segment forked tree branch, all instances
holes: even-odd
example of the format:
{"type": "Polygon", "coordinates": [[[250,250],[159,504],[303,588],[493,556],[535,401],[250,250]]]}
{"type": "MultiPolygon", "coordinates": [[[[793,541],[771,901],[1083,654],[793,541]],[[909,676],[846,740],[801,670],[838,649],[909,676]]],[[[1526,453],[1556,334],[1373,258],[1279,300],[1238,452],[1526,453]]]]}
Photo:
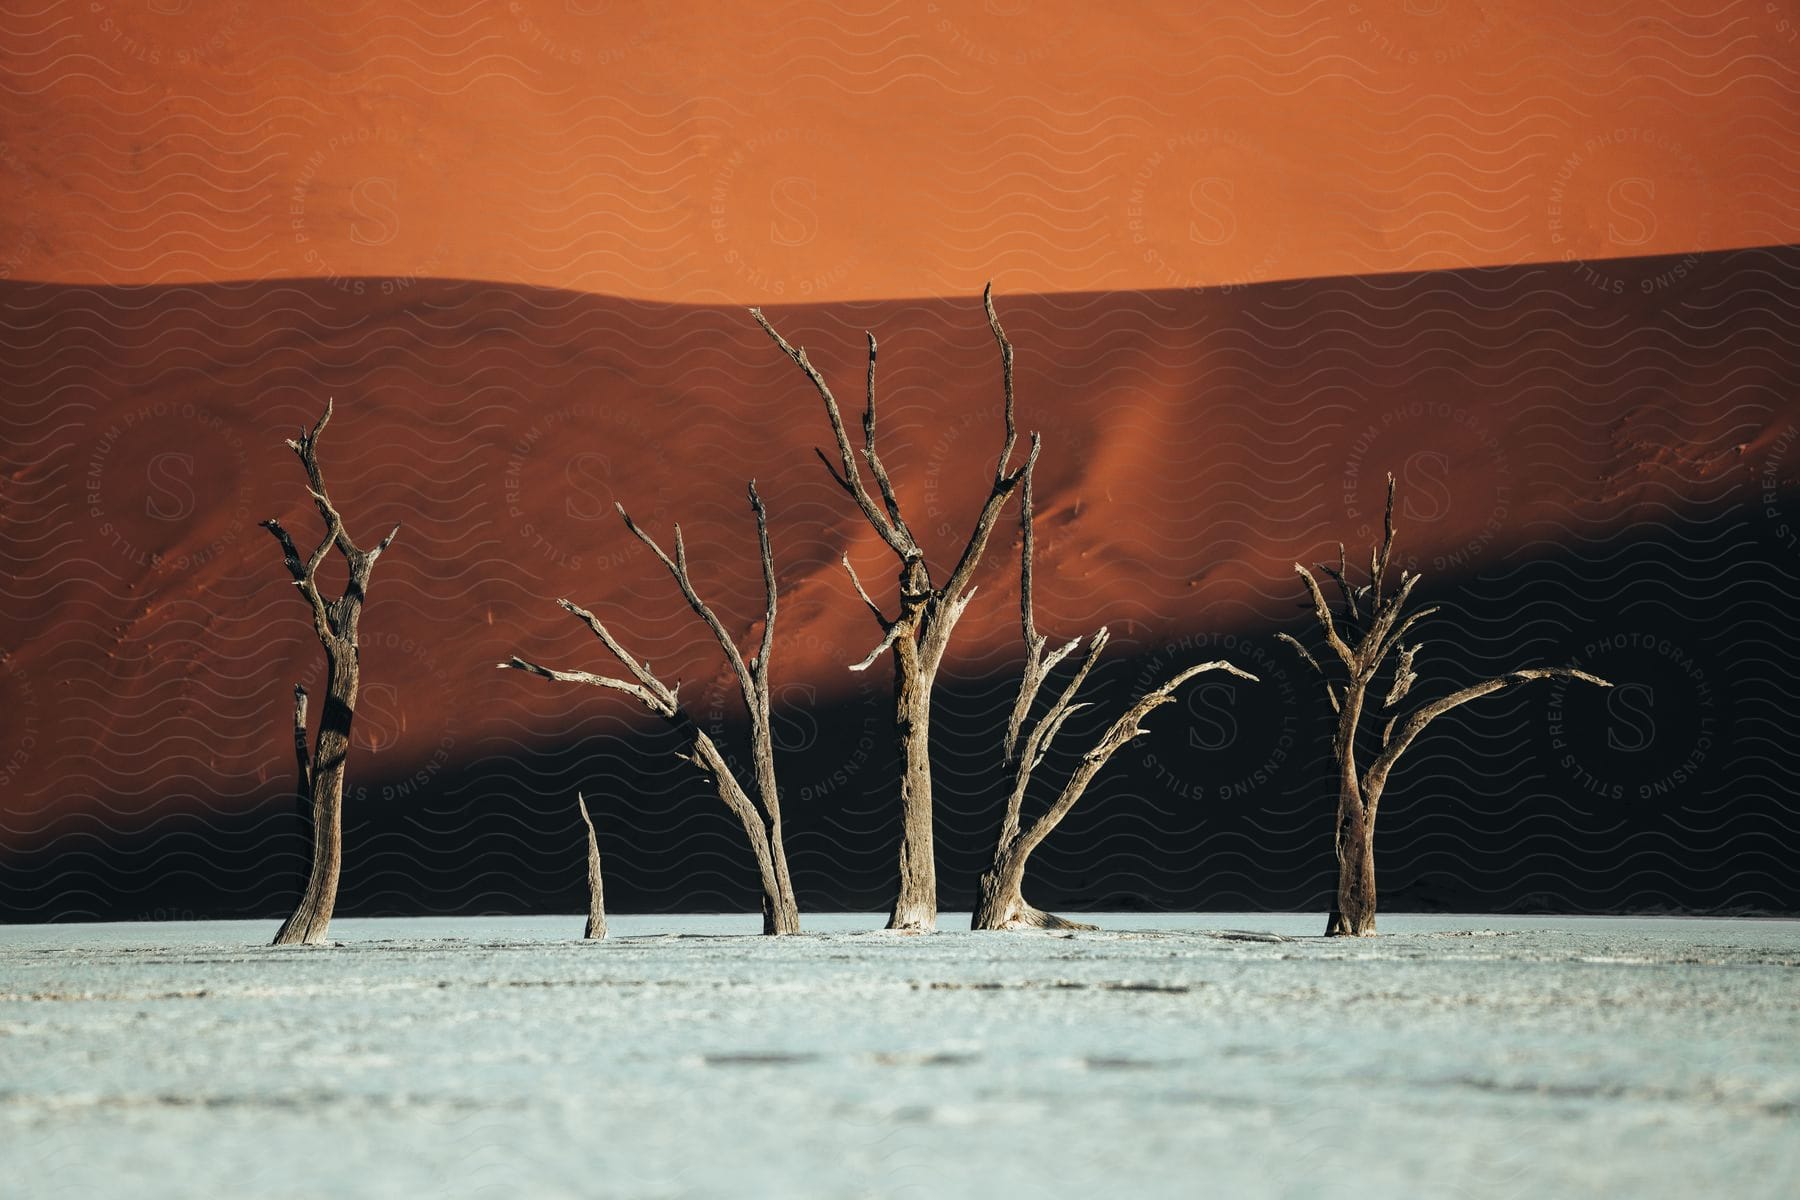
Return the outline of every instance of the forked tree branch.
{"type": "MultiPolygon", "coordinates": [[[[1025,850],[1035,849],[1061,821],[1079,800],[1092,780],[1116,752],[1136,737],[1147,732],[1142,723],[1151,711],[1172,701],[1174,692],[1184,683],[1202,673],[1221,670],[1239,678],[1255,682],[1259,678],[1221,659],[1193,665],[1178,672],[1163,684],[1141,696],[1108,727],[1093,747],[1086,752],[1055,801],[1032,824],[1019,841],[1025,850]]],[[[1090,650],[1090,662],[1095,651],[1090,650]]]]}
{"type": "MultiPolygon", "coordinates": [[[[1055,738],[1069,718],[1088,705],[1075,702],[1075,698],[1109,640],[1109,631],[1103,626],[1089,639],[1087,654],[1057,698],[1032,727],[1026,739],[1015,770],[1014,783],[1009,795],[999,843],[1003,847],[1009,845],[1019,834],[1023,803],[1034,771],[1047,754],[1055,738]]],[[[1040,675],[1032,690],[1041,685],[1047,671],[1040,675]]],[[[1068,644],[1065,650],[1073,650],[1080,638],[1068,644]]]]}
{"type": "Polygon", "coordinates": [[[579,670],[566,670],[546,667],[515,655],[505,662],[497,664],[501,669],[516,669],[554,681],[582,684],[619,691],[638,699],[651,713],[673,719],[677,711],[673,692],[662,688],[660,681],[655,689],[623,679],[579,670]]]}
{"type": "MultiPolygon", "coordinates": [[[[1412,593],[1421,577],[1402,570],[1400,589],[1381,605],[1358,646],[1358,654],[1361,660],[1360,675],[1365,681],[1372,680],[1395,643],[1391,635],[1412,593]]],[[[1422,615],[1435,610],[1421,610],[1422,615]]]]}
{"type": "Polygon", "coordinates": [[[1315,577],[1304,565],[1296,562],[1293,568],[1305,584],[1313,605],[1314,614],[1326,637],[1327,643],[1344,666],[1353,673],[1356,669],[1356,655],[1339,633],[1323,593],[1315,577]]]}
{"type": "Polygon", "coordinates": [[[1032,434],[1032,447],[1023,466],[1015,474],[997,474],[993,487],[978,516],[976,525],[955,568],[939,592],[948,599],[955,599],[969,586],[1001,511],[1015,489],[1035,464],[1041,447],[1038,435],[1032,434]]]}
{"type": "Polygon", "coordinates": [[[638,526],[620,504],[614,504],[628,530],[653,552],[669,572],[692,610],[708,627],[724,654],[735,676],[747,705],[754,709],[757,704],[758,688],[734,640],[715,613],[699,596],[691,580],[685,546],[679,523],[674,526],[675,555],[672,559],[649,534],[638,526]]]}
{"type": "Polygon", "coordinates": [[[1075,638],[1045,656],[1047,640],[1036,628],[1034,613],[1034,553],[1035,549],[1033,484],[1034,468],[1028,464],[1022,479],[1019,522],[1021,531],[1020,576],[1021,631],[1026,649],[1026,660],[1018,693],[1010,715],[1003,745],[1002,763],[1010,763],[1021,731],[1044,681],[1059,663],[1079,646],[1081,637],[1075,638]]]}
{"type": "Polygon", "coordinates": [[[1561,678],[1576,680],[1602,687],[1613,687],[1611,682],[1587,672],[1573,668],[1553,667],[1519,669],[1462,689],[1421,707],[1404,720],[1390,740],[1384,739],[1385,747],[1362,778],[1364,794],[1377,801],[1387,777],[1400,757],[1419,735],[1439,716],[1471,701],[1518,684],[1540,679],[1561,678]]]}
{"type": "MultiPolygon", "coordinates": [[[[748,310],[758,324],[777,346],[801,369],[823,401],[839,452],[841,474],[833,469],[834,478],[854,500],[871,526],[904,562],[923,555],[905,527],[888,518],[877,506],[864,485],[837,400],[822,375],[811,363],[804,349],[790,344],[769,322],[759,307],[748,310]]],[[[865,430],[872,453],[874,424],[871,389],[871,406],[865,418],[865,430]]],[[[874,343],[870,337],[870,379],[872,390],[874,343]]]]}
{"type": "Polygon", "coordinates": [[[672,708],[676,705],[676,688],[667,688],[651,670],[648,663],[640,662],[626,650],[592,612],[574,604],[566,599],[558,599],[557,604],[582,621],[606,647],[611,654],[630,671],[634,678],[665,707],[672,708]]]}
{"type": "Polygon", "coordinates": [[[364,552],[355,545],[329,495],[317,457],[317,444],[333,413],[333,402],[328,399],[324,412],[311,430],[303,430],[298,438],[285,441],[299,459],[308,478],[308,491],[327,528],[313,552],[303,560],[292,538],[276,518],[260,522],[279,542],[286,568],[311,609],[316,633],[322,643],[331,646],[349,633],[366,592],[374,562],[391,545],[401,528],[398,524],[373,548],[364,552]],[[336,547],[347,563],[350,574],[343,593],[337,601],[327,602],[317,587],[317,572],[331,548],[336,547]]]}

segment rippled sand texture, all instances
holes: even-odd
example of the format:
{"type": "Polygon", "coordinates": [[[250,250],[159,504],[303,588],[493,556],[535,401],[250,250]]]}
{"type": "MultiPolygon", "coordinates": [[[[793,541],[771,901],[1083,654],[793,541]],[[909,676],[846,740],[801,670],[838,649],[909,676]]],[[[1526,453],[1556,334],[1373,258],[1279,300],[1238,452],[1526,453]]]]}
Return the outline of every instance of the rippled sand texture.
{"type": "Polygon", "coordinates": [[[29,927],[0,932],[0,1160],[13,1198],[116,1195],[675,1197],[909,1196],[1280,1197],[1789,1197],[1800,1172],[1800,930],[1793,922],[1397,918],[1371,943],[1318,939],[1307,917],[1105,918],[1106,932],[1071,936],[946,934],[910,939],[867,932],[871,917],[814,918],[815,935],[764,941],[746,918],[619,919],[608,943],[571,942],[580,918],[338,922],[338,949],[264,949],[264,924],[29,927]]]}

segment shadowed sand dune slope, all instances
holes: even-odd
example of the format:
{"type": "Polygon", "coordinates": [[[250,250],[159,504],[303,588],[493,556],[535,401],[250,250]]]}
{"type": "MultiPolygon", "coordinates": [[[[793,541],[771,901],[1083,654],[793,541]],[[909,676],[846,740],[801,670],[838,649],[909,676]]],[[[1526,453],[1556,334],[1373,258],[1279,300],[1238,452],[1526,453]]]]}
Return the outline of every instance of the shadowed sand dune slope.
{"type": "MultiPolygon", "coordinates": [[[[828,436],[817,398],[738,307],[679,307],[482,281],[301,280],[122,288],[14,283],[0,288],[4,460],[0,903],[11,920],[156,911],[271,912],[299,870],[287,722],[293,682],[319,690],[318,649],[260,518],[315,532],[285,437],[337,399],[321,454],[334,495],[359,539],[405,525],[372,583],[347,820],[346,906],[357,911],[570,906],[581,883],[573,788],[595,796],[620,906],[747,904],[747,862],[719,808],[657,732],[634,733],[626,701],[493,669],[514,651],[559,665],[606,666],[599,648],[552,601],[566,595],[598,611],[727,738],[737,715],[703,635],[611,508],[618,501],[661,537],[680,519],[701,586],[732,628],[750,634],[761,607],[744,481],[754,475],[770,509],[782,590],[776,666],[794,870],[806,902],[874,906],[886,899],[893,832],[885,666],[851,674],[874,636],[836,561],[848,552],[881,600],[893,587],[887,559],[810,453],[828,436]]],[[[1424,657],[1449,683],[1520,663],[1580,662],[1630,685],[1603,699],[1545,689],[1494,700],[1421,746],[1384,812],[1387,878],[1397,904],[1800,908],[1791,868],[1800,840],[1792,804],[1796,548],[1795,249],[1779,248],[1644,259],[1297,281],[1234,289],[1005,296],[998,301],[1017,352],[1021,426],[1042,432],[1039,623],[1054,635],[1112,626],[1114,703],[1180,658],[1228,655],[1265,678],[1261,688],[1204,688],[1163,716],[1044,853],[1043,901],[1317,905],[1329,878],[1322,700],[1270,634],[1304,629],[1290,564],[1372,535],[1386,470],[1402,479],[1401,549],[1442,605],[1424,657]]],[[[858,405],[864,328],[881,337],[881,438],[904,505],[935,556],[952,554],[986,485],[1000,437],[998,361],[976,297],[771,308],[770,315],[858,405]]],[[[947,669],[940,752],[946,904],[964,897],[995,814],[989,755],[1017,644],[1013,528],[1007,521],[947,669]]]]}

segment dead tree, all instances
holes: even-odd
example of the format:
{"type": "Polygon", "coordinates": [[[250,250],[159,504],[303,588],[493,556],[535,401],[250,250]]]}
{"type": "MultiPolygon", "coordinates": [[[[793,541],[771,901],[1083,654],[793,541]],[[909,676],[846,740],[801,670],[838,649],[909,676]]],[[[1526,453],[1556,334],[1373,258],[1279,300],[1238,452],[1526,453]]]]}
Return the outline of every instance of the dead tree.
{"type": "Polygon", "coordinates": [[[1414,625],[1438,610],[1433,606],[1402,615],[1420,576],[1402,569],[1397,586],[1389,590],[1389,574],[1394,538],[1394,477],[1389,474],[1382,544],[1371,549],[1368,584],[1352,587],[1342,542],[1337,565],[1320,564],[1339,592],[1344,610],[1336,619],[1314,574],[1300,563],[1295,564],[1326,642],[1325,665],[1289,634],[1279,634],[1320,674],[1337,720],[1332,746],[1337,772],[1338,795],[1335,840],[1338,877],[1333,910],[1329,916],[1326,936],[1374,936],[1377,902],[1373,845],[1377,812],[1385,786],[1400,757],[1435,718],[1473,700],[1531,680],[1566,678],[1610,688],[1610,682],[1572,667],[1524,668],[1466,687],[1417,708],[1402,720],[1397,710],[1419,678],[1414,668],[1423,643],[1404,643],[1414,625]],[[1387,714],[1367,768],[1358,770],[1361,724],[1370,693],[1385,661],[1396,648],[1399,652],[1380,709],[1387,714]]]}
{"type": "Polygon", "coordinates": [[[279,542],[287,569],[311,611],[314,629],[327,658],[327,689],[314,748],[308,752],[306,721],[307,697],[303,687],[295,686],[294,733],[302,810],[309,813],[312,842],[311,869],[296,909],[280,928],[272,944],[318,944],[325,940],[335,904],[341,870],[341,811],[346,758],[360,680],[358,626],[372,567],[400,531],[398,524],[370,551],[356,548],[328,494],[316,456],[317,443],[333,412],[331,401],[313,429],[286,443],[297,455],[307,475],[309,493],[326,526],[321,542],[304,560],[286,529],[274,518],[261,523],[279,542]],[[317,571],[334,546],[346,561],[349,576],[341,596],[327,602],[316,584],[317,571]]]}
{"type": "Polygon", "coordinates": [[[607,932],[600,859],[594,826],[583,796],[578,792],[578,808],[586,832],[587,854],[587,879],[589,902],[589,910],[583,939],[597,940],[606,938],[607,932]]]}
{"type": "Polygon", "coordinates": [[[627,528],[654,553],[674,579],[686,601],[712,632],[735,676],[750,718],[753,773],[749,788],[740,781],[716,744],[679,703],[676,687],[667,686],[645,664],[626,651],[594,614],[562,598],[558,604],[584,622],[633,678],[629,679],[547,668],[515,656],[499,667],[524,671],[552,680],[585,684],[620,691],[637,699],[647,710],[672,724],[684,738],[684,749],[677,753],[712,779],[718,795],[743,826],[758,867],[763,896],[763,933],[788,934],[799,932],[798,909],[785,855],[770,724],[770,695],[768,677],[777,606],[777,592],[765,510],[752,481],[747,493],[756,518],[766,602],[760,647],[747,663],[717,614],[700,599],[691,580],[685,546],[679,526],[675,526],[673,559],[619,507],[627,528]]]}
{"type": "Polygon", "coordinates": [[[749,310],[762,329],[804,373],[823,401],[838,449],[838,468],[820,451],[821,462],[898,560],[898,610],[892,618],[869,596],[846,555],[842,560],[858,593],[882,631],[878,645],[853,670],[866,670],[885,651],[892,650],[894,662],[894,712],[903,761],[900,796],[902,814],[898,887],[887,928],[923,933],[935,930],[937,911],[930,745],[931,694],[953,631],[973,595],[972,580],[1003,506],[1019,486],[1030,464],[1008,471],[1017,438],[1014,414],[1013,353],[993,307],[991,283],[984,291],[983,305],[1002,360],[1004,437],[989,493],[955,565],[941,583],[934,583],[926,555],[906,521],[886,467],[876,449],[875,373],[878,342],[867,332],[866,402],[863,418],[862,464],[853,449],[835,396],[804,350],[788,343],[757,308],[749,310]],[[862,480],[865,463],[880,494],[879,505],[862,480]]]}
{"type": "Polygon", "coordinates": [[[1003,743],[1003,763],[1015,766],[1012,783],[990,868],[982,875],[971,927],[976,930],[1095,928],[1047,913],[1029,904],[1021,894],[1028,857],[1063,820],[1113,754],[1145,731],[1141,724],[1150,712],[1173,699],[1176,689],[1195,676],[1218,669],[1251,682],[1258,678],[1221,659],[1183,668],[1164,683],[1140,696],[1083,755],[1051,803],[1027,828],[1022,823],[1023,806],[1035,771],[1043,762],[1067,720],[1088,705],[1075,698],[1110,638],[1104,626],[1091,637],[1085,656],[1053,702],[1033,721],[1031,715],[1037,695],[1055,667],[1080,647],[1079,636],[1046,654],[1047,639],[1035,627],[1033,587],[1034,551],[1032,465],[1027,465],[1020,500],[1021,626],[1027,659],[1003,743]]]}

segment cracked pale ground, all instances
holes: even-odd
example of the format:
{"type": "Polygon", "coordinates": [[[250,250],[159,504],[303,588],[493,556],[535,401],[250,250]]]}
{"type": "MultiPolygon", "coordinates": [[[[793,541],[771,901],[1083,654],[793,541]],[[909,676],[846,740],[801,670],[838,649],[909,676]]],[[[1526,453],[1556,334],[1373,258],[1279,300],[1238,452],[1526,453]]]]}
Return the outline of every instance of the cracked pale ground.
{"type": "Polygon", "coordinates": [[[7,1196],[984,1197],[1791,1197],[1800,1194],[1800,922],[1382,916],[1383,937],[1363,942],[1319,939],[1322,916],[1110,916],[1098,934],[875,934],[871,916],[808,916],[802,938],[758,939],[755,917],[615,917],[610,941],[581,943],[579,917],[337,921],[335,947],[266,949],[275,923],[0,927],[0,1192],[7,1196]]]}

